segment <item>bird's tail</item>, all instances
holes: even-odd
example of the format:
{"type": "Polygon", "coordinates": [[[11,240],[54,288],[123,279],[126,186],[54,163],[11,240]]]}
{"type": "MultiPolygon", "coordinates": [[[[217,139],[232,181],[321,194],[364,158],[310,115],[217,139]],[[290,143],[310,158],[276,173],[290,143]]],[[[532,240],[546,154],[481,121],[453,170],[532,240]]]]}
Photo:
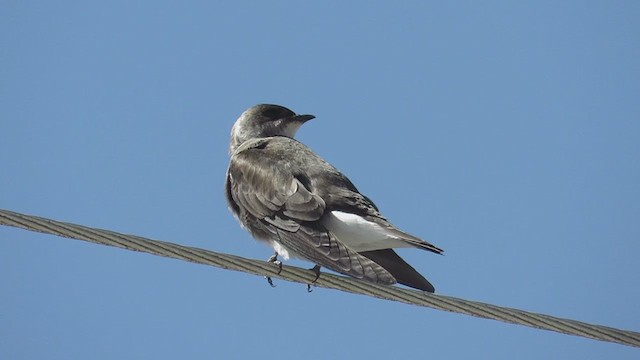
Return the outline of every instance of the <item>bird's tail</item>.
{"type": "Polygon", "coordinates": [[[366,257],[379,265],[385,269],[395,277],[398,283],[414,288],[428,292],[433,293],[435,290],[432,284],[399,256],[393,249],[382,249],[378,250],[360,252],[360,254],[366,257]]]}

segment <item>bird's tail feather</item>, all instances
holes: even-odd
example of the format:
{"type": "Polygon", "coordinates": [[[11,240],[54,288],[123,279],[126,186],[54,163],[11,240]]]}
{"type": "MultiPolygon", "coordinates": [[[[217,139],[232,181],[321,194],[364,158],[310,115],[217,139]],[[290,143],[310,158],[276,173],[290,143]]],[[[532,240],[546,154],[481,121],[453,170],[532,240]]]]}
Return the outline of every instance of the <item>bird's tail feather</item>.
{"type": "Polygon", "coordinates": [[[385,269],[395,277],[398,283],[414,288],[428,292],[433,293],[435,290],[432,284],[399,256],[393,249],[383,249],[381,250],[377,250],[361,252],[359,253],[366,257],[379,265],[385,269]]]}

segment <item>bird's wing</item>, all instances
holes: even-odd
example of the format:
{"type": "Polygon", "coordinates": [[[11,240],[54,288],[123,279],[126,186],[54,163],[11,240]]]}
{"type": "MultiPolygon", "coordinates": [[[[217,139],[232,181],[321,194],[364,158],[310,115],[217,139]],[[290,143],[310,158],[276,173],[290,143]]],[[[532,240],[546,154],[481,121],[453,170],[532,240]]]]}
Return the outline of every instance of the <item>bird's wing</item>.
{"type": "Polygon", "coordinates": [[[318,157],[303,145],[294,140],[286,138],[264,138],[247,141],[233,153],[228,171],[228,194],[237,208],[248,213],[273,235],[273,239],[300,256],[332,270],[374,283],[391,284],[397,282],[389,272],[368,258],[359,254],[341,242],[318,222],[324,213],[326,206],[325,201],[314,191],[304,165],[296,164],[291,154],[304,155],[305,161],[312,163],[318,157]]]}

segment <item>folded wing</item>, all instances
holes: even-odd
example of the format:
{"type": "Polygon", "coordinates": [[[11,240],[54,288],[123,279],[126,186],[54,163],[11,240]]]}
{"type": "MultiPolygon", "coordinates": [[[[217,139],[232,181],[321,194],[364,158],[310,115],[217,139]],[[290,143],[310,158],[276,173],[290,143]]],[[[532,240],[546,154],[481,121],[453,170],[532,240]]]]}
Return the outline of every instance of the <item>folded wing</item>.
{"type": "MultiPolygon", "coordinates": [[[[294,140],[286,138],[264,138],[247,141],[233,153],[227,175],[227,197],[232,209],[243,223],[255,236],[264,233],[271,234],[268,238],[277,240],[281,245],[298,255],[317,264],[338,272],[375,283],[392,284],[397,281],[387,270],[367,257],[359,254],[341,242],[318,221],[324,215],[326,208],[325,201],[315,193],[307,176],[301,168],[293,166],[285,160],[294,146],[304,147],[294,140]]],[[[307,149],[300,147],[300,152],[307,149]]]]}

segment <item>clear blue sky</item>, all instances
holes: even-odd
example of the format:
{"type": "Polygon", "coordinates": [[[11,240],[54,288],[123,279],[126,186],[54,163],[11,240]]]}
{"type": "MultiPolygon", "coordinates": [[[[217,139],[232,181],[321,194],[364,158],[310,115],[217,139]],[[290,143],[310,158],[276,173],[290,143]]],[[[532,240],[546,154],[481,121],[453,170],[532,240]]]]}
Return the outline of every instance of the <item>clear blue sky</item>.
{"type": "MultiPolygon", "coordinates": [[[[0,208],[266,260],[272,251],[250,239],[227,210],[223,194],[229,129],[241,111],[256,103],[277,103],[318,118],[302,127],[298,138],[346,173],[397,225],[445,249],[443,257],[411,249],[401,254],[434,283],[438,293],[638,331],[640,327],[640,1],[433,2],[235,2],[77,1],[47,2],[7,1],[0,3],[0,208]]],[[[308,294],[303,285],[278,281],[274,290],[259,277],[0,226],[0,359],[102,359],[325,358],[472,359],[638,359],[638,349],[321,289],[308,294]]]]}

